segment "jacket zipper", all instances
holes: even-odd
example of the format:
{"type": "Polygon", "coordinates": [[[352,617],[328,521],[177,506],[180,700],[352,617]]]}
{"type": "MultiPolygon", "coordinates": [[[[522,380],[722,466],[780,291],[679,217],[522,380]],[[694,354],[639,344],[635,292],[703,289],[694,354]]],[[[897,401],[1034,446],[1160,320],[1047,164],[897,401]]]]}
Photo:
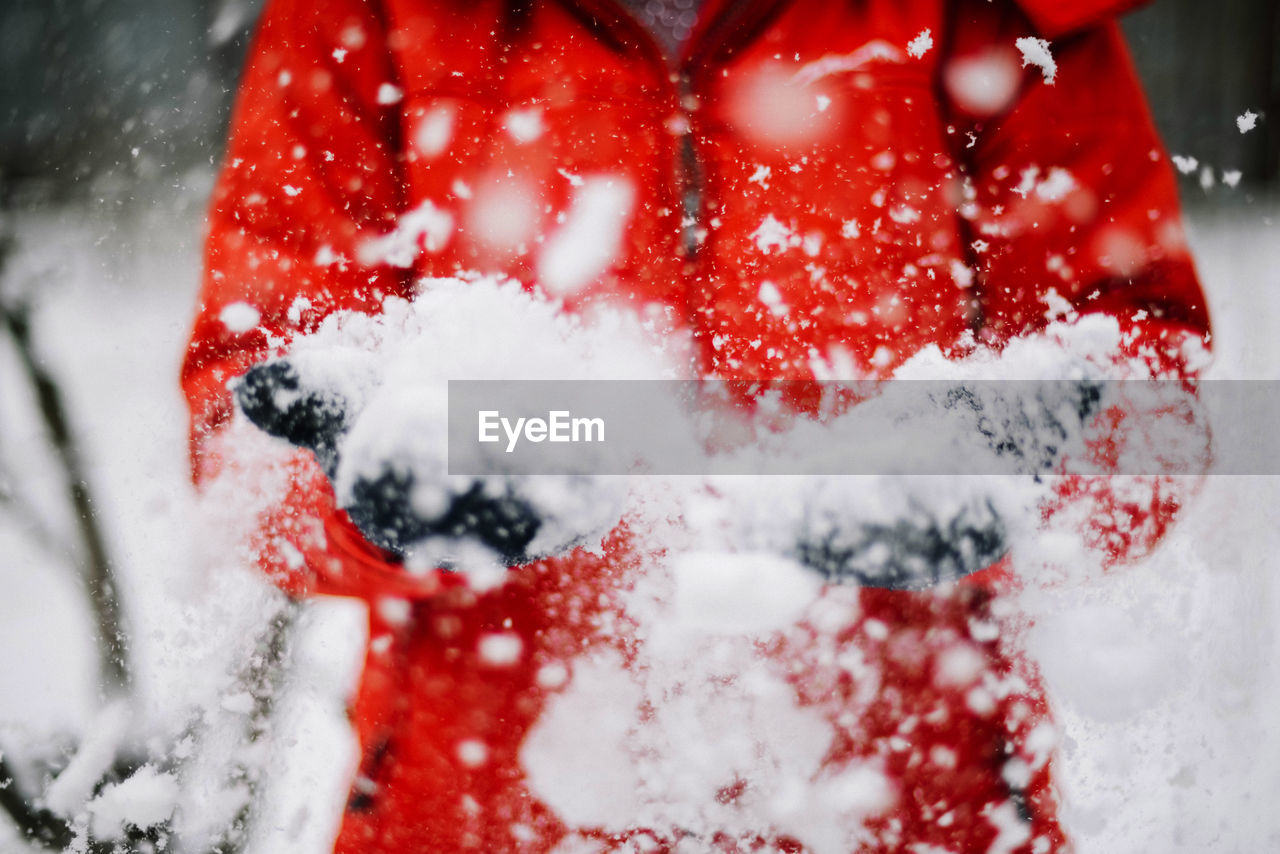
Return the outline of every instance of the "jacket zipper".
{"type": "Polygon", "coordinates": [[[620,23],[629,28],[651,60],[661,64],[668,96],[677,110],[673,118],[678,125],[674,130],[677,135],[674,154],[674,179],[680,195],[680,230],[679,247],[687,264],[693,263],[706,236],[706,225],[703,221],[705,198],[705,174],[695,141],[696,113],[700,105],[694,78],[700,62],[709,61],[726,40],[734,25],[754,5],[766,6],[766,14],[777,6],[777,2],[760,4],[759,0],[728,0],[722,3],[706,2],[704,13],[716,16],[698,24],[678,57],[670,56],[644,24],[619,0],[604,0],[601,4],[611,9],[620,23]]]}
{"type": "MultiPolygon", "coordinates": [[[[704,190],[704,177],[694,141],[694,117],[698,104],[691,68],[692,42],[686,42],[679,56],[669,54],[654,35],[621,0],[605,0],[620,22],[628,29],[650,59],[661,66],[665,92],[675,111],[667,128],[675,138],[673,154],[673,180],[679,196],[679,212],[680,217],[678,247],[686,263],[692,263],[704,235],[701,224],[701,213],[704,190]]],[[[702,33],[704,26],[698,25],[692,38],[702,33]]]]}
{"type": "Polygon", "coordinates": [[[680,244],[686,263],[694,262],[702,243],[706,237],[705,226],[702,221],[705,197],[705,174],[696,147],[694,136],[694,114],[698,106],[697,96],[693,91],[690,75],[682,71],[678,77],[677,89],[679,101],[679,131],[675,161],[676,179],[681,197],[681,235],[680,244]]]}

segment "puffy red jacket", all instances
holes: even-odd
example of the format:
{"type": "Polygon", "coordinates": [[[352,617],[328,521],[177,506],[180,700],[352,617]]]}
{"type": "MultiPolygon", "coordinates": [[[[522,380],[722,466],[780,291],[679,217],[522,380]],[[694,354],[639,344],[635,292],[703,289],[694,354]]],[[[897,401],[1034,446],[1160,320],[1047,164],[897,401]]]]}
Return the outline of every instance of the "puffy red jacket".
{"type": "MultiPolygon", "coordinates": [[[[198,481],[218,473],[217,436],[232,414],[226,382],[335,310],[376,311],[386,294],[410,295],[415,278],[467,270],[502,272],[563,297],[569,311],[596,300],[625,300],[693,333],[705,374],[737,378],[811,377],[825,368],[882,376],[927,344],[952,345],[968,330],[994,345],[1043,326],[1051,288],[1079,311],[1116,314],[1145,347],[1173,355],[1185,336],[1208,338],[1208,315],[1180,229],[1175,184],[1114,22],[1115,0],[711,0],[682,58],[671,65],[648,34],[612,0],[272,0],[255,39],[211,213],[204,288],[183,374],[198,481]],[[621,224],[619,251],[567,270],[551,257],[565,224],[591,210],[582,190],[598,178],[627,189],[610,203],[621,224]],[[420,233],[403,268],[364,249],[419,207],[446,225],[420,233]],[[1048,38],[1057,73],[1022,66],[1015,39],[1048,38]],[[227,321],[238,302],[256,310],[256,324],[227,321]]],[[[990,629],[990,606],[1005,576],[998,567],[933,593],[831,590],[847,619],[795,626],[759,648],[784,671],[798,704],[828,723],[833,734],[815,776],[838,781],[849,769],[875,767],[884,803],[836,799],[824,807],[845,835],[827,836],[755,811],[751,781],[727,769],[712,802],[748,821],[648,814],[623,827],[552,801],[520,760],[528,735],[582,662],[611,649],[626,666],[644,668],[643,644],[627,632],[622,595],[646,569],[624,525],[599,556],[581,552],[511,570],[507,584],[481,593],[450,577],[409,578],[336,513],[327,483],[306,455],[293,456],[290,495],[262,519],[261,562],[285,590],[362,596],[372,602],[370,654],[353,714],[365,755],[337,844],[337,851],[580,850],[843,850],[1050,851],[1065,848],[1048,778],[1045,699],[990,629]],[[984,667],[955,675],[954,651],[977,653],[984,667]],[[496,635],[511,653],[497,661],[482,652],[496,635]]],[[[1153,504],[1120,506],[1131,518],[1152,514],[1153,504]]],[[[519,341],[493,342],[519,358],[519,341]]]]}

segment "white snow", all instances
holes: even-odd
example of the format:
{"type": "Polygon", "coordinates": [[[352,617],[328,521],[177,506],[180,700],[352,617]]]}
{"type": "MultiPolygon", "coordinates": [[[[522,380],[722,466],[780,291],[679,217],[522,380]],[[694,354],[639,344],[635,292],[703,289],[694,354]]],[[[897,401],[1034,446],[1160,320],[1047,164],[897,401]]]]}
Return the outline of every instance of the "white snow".
{"type": "Polygon", "coordinates": [[[569,186],[576,188],[584,186],[585,181],[581,176],[571,172],[560,166],[556,171],[562,177],[571,185],[569,186]]]}
{"type": "Polygon", "coordinates": [[[260,323],[260,313],[256,307],[246,302],[238,301],[226,305],[219,314],[219,319],[230,332],[239,334],[247,332],[255,328],[260,323]]]}
{"type": "Polygon", "coordinates": [[[930,29],[926,28],[919,33],[907,46],[907,54],[912,57],[919,59],[933,47],[934,43],[930,29]]]}
{"type": "MultiPolygon", "coordinates": [[[[673,377],[680,339],[656,343],[629,312],[602,308],[590,315],[590,322],[564,314],[551,299],[522,289],[517,282],[483,279],[423,279],[420,294],[413,302],[389,297],[376,318],[358,313],[338,313],[327,318],[313,334],[297,339],[288,355],[306,385],[343,399],[353,420],[344,442],[335,484],[340,501],[346,502],[357,479],[377,477],[390,459],[418,474],[413,506],[427,518],[446,509],[450,495],[471,485],[470,477],[448,476],[448,379],[656,379],[673,377]],[[497,350],[478,342],[473,326],[481,318],[490,341],[509,342],[497,350]],[[509,360],[505,347],[519,341],[519,360],[509,360]]],[[[524,498],[541,510],[543,524],[530,548],[537,553],[552,554],[570,543],[587,543],[602,536],[620,517],[625,485],[613,478],[565,476],[512,480],[496,476],[485,481],[489,489],[519,488],[524,498]]],[[[590,446],[580,445],[583,465],[591,469],[590,446]]],[[[678,404],[672,400],[669,418],[680,419],[678,404]]],[[[484,565],[501,577],[501,568],[489,560],[484,565]]]]}
{"type": "Polygon", "coordinates": [[[122,838],[128,826],[145,829],[158,825],[171,817],[177,805],[179,786],[177,779],[171,774],[162,772],[151,765],[144,765],[123,781],[106,786],[86,807],[90,817],[90,828],[95,837],[108,840],[122,838]]]}
{"type": "Polygon", "coordinates": [[[1010,800],[995,807],[984,810],[984,816],[997,830],[997,836],[987,850],[987,854],[1009,854],[1030,840],[1031,834],[1027,824],[1019,818],[1017,808],[1010,800]]]}
{"type": "Polygon", "coordinates": [[[782,252],[793,246],[799,245],[800,240],[794,233],[792,229],[780,221],[772,214],[768,214],[751,236],[761,254],[769,255],[776,251],[782,252]]]}
{"type": "Polygon", "coordinates": [[[718,832],[747,839],[764,825],[793,836],[820,852],[850,850],[859,833],[859,822],[892,804],[892,789],[874,763],[851,762],[831,777],[816,774],[834,733],[820,712],[798,705],[783,676],[754,654],[750,640],[737,635],[705,637],[674,631],[661,602],[638,590],[633,604],[648,638],[645,668],[628,668],[615,652],[601,652],[575,661],[571,681],[552,700],[521,748],[521,761],[534,792],[571,826],[599,827],[608,832],[635,827],[678,828],[704,839],[718,832]],[[727,802],[719,793],[739,780],[752,781],[742,795],[727,802]]]}
{"type": "Polygon", "coordinates": [[[523,650],[523,645],[518,635],[513,633],[492,633],[483,636],[480,640],[478,649],[481,660],[488,666],[498,667],[509,666],[519,661],[523,650]]]}
{"type": "Polygon", "coordinates": [[[538,258],[538,281],[551,295],[570,296],[589,286],[613,266],[621,250],[635,202],[635,189],[629,180],[621,177],[593,175],[579,178],[576,184],[571,181],[572,191],[565,221],[552,232],[538,258]]]}
{"type": "Polygon", "coordinates": [[[541,667],[536,676],[537,685],[544,688],[559,688],[567,682],[569,675],[568,670],[562,663],[552,662],[541,667]]]}
{"type": "Polygon", "coordinates": [[[1199,182],[1201,189],[1207,192],[1214,186],[1216,180],[1214,172],[1211,166],[1206,165],[1201,168],[1199,175],[1199,182]]]}
{"type": "Polygon", "coordinates": [[[1069,609],[1042,619],[1032,631],[1029,644],[1046,677],[1056,686],[1055,698],[1058,702],[1072,705],[1091,718],[1102,721],[1121,721],[1155,705],[1175,687],[1185,665],[1181,658],[1183,651],[1177,648],[1162,648],[1140,630],[1142,615],[1136,610],[1101,604],[1069,609]]]}
{"type": "Polygon", "coordinates": [[[1015,40],[1015,44],[1021,55],[1023,67],[1033,65],[1041,69],[1045,84],[1054,84],[1057,71],[1057,65],[1050,51],[1050,43],[1046,40],[1033,37],[1020,37],[1015,40]]]}
{"type": "Polygon", "coordinates": [[[516,142],[522,144],[533,142],[541,137],[545,129],[542,109],[536,106],[508,111],[503,118],[503,127],[511,138],[516,142]]]}
{"type": "MultiPolygon", "coordinates": [[[[839,91],[839,82],[827,78],[852,70],[870,57],[828,56],[797,68],[792,62],[775,61],[757,64],[730,78],[725,98],[725,117],[748,140],[769,146],[795,150],[799,157],[804,148],[834,131],[844,111],[845,98],[839,91]]],[[[890,48],[900,54],[901,49],[890,48]]]]}
{"type": "Polygon", "coordinates": [[[421,252],[433,254],[443,251],[454,234],[454,218],[448,211],[427,200],[411,210],[401,215],[394,229],[386,234],[365,240],[358,248],[358,261],[367,266],[386,264],[401,268],[411,268],[421,252]]]}
{"type": "MultiPolygon", "coordinates": [[[[644,665],[626,668],[605,652],[568,662],[568,673],[546,671],[545,685],[563,685],[521,751],[532,788],[567,822],[620,830],[640,820],[657,827],[693,827],[701,833],[752,833],[761,823],[806,841],[818,850],[848,850],[861,837],[861,820],[893,804],[893,786],[873,764],[857,763],[818,774],[835,733],[824,711],[800,703],[776,662],[758,655],[754,641],[809,619],[824,632],[837,632],[857,615],[856,588],[823,589],[819,576],[784,556],[794,543],[857,530],[857,523],[891,523],[922,507],[944,519],[975,502],[991,502],[1006,515],[1020,550],[1062,557],[1061,550],[1043,549],[1033,513],[1038,485],[1010,478],[791,477],[766,479],[726,476],[638,490],[644,516],[636,530],[653,531],[656,543],[681,542],[628,596],[626,612],[636,625],[644,665]],[[726,804],[717,795],[739,778],[753,781],[745,796],[726,804]],[[726,736],[723,720],[743,721],[726,736]],[[663,534],[678,519],[678,533],[663,534]]],[[[446,476],[440,433],[445,405],[439,384],[449,376],[592,376],[662,376],[668,369],[639,331],[604,313],[581,322],[515,283],[479,278],[427,280],[415,300],[387,299],[379,315],[336,314],[293,344],[290,354],[305,384],[340,389],[355,415],[335,481],[342,502],[356,476],[373,476],[384,460],[397,460],[443,490],[459,479],[446,476]],[[477,317],[495,341],[519,340],[521,357],[516,366],[473,337],[477,317]]],[[[735,452],[759,456],[754,471],[769,459],[820,455],[832,449],[857,448],[877,459],[908,458],[955,433],[951,457],[968,460],[983,453],[984,442],[966,442],[963,411],[950,422],[927,400],[904,405],[884,395],[865,402],[849,417],[820,424],[806,420],[771,436],[769,448],[735,452]]],[[[980,350],[966,360],[948,360],[934,347],[905,363],[901,377],[1088,376],[1113,364],[1101,355],[1116,352],[1120,326],[1108,317],[1052,326],[1043,336],[1011,343],[1001,355],[980,350]]],[[[574,542],[594,542],[622,516],[618,482],[559,480],[515,485],[544,518],[547,553],[574,542]]],[[[989,682],[982,659],[960,644],[938,660],[934,676],[942,684],[965,688],[969,706],[982,715],[994,710],[1001,686],[989,682]]],[[[480,661],[487,667],[511,666],[524,651],[516,637],[498,633],[479,640],[480,661]]],[[[462,762],[484,762],[478,747],[459,746],[462,762]]],[[[483,585],[501,583],[503,570],[489,561],[483,585]]],[[[856,656],[843,665],[874,675],[875,665],[856,656]]],[[[674,416],[660,421],[673,432],[684,428],[674,416]]]]}
{"type": "Polygon", "coordinates": [[[62,770],[44,792],[44,805],[54,812],[67,817],[74,817],[88,798],[97,782],[111,766],[127,734],[130,723],[130,711],[125,700],[115,700],[100,711],[86,737],[69,764],[62,770]]]}
{"type": "Polygon", "coordinates": [[[643,694],[616,653],[602,653],[592,658],[581,659],[574,664],[572,690],[554,696],[525,740],[521,752],[521,763],[530,775],[530,786],[536,795],[553,807],[561,819],[572,826],[627,828],[640,813],[643,782],[628,750],[643,694]],[[607,699],[607,706],[602,708],[601,699],[607,699]]]}
{"type": "Polygon", "coordinates": [[[403,91],[396,85],[389,83],[384,83],[379,86],[376,95],[376,100],[379,105],[391,105],[397,103],[403,99],[404,95],[403,91]]]}
{"type": "Polygon", "coordinates": [[[1241,135],[1255,129],[1259,115],[1250,110],[1246,110],[1245,112],[1236,118],[1236,124],[1241,135]]]}
{"type": "Polygon", "coordinates": [[[789,310],[779,291],[774,283],[766,280],[759,286],[758,297],[769,309],[771,313],[777,316],[785,316],[789,310]]]}
{"type": "Polygon", "coordinates": [[[208,45],[221,47],[241,32],[251,12],[250,8],[237,3],[229,3],[218,6],[211,21],[208,25],[207,34],[208,45]]]}
{"type": "MultiPolygon", "coordinates": [[[[1280,494],[1274,477],[1210,477],[1158,551],[1137,563],[1102,573],[1066,534],[1036,540],[1046,565],[1023,574],[1033,582],[1017,603],[1034,625],[1029,640],[1055,704],[1056,726],[1037,735],[1037,753],[1052,759],[1065,800],[1064,819],[1080,854],[1146,850],[1178,852],[1273,850],[1275,824],[1265,807],[1280,791],[1280,743],[1270,713],[1280,702],[1276,565],[1280,542],[1272,516],[1280,494]]],[[[238,699],[225,680],[275,599],[225,533],[199,535],[186,478],[184,420],[174,381],[193,298],[200,218],[194,213],[154,224],[103,244],[94,228],[33,219],[34,242],[14,263],[57,265],[65,292],[52,293],[42,324],[51,360],[86,428],[85,453],[106,496],[100,511],[119,550],[141,672],[145,732],[180,731],[192,707],[216,716],[238,699]],[[173,270],[188,271],[176,287],[173,270]]],[[[717,613],[688,604],[680,617],[662,592],[638,591],[632,605],[644,615],[644,642],[657,666],[642,677],[607,656],[541,665],[538,683],[561,692],[523,750],[538,792],[563,818],[622,828],[641,815],[702,829],[751,827],[762,816],[817,849],[856,850],[857,828],[833,826],[834,804],[868,816],[891,804],[892,792],[874,763],[849,769],[838,788],[805,777],[824,748],[824,722],[786,700],[785,683],[734,639],[698,628],[717,613]],[[759,799],[732,809],[712,797],[729,767],[765,781],[759,799]],[[691,700],[665,707],[652,722],[601,714],[601,696],[610,711],[630,709],[675,688],[691,700]],[[720,738],[726,730],[767,733],[759,744],[720,738]],[[732,716],[747,705],[767,716],[749,725],[732,716]],[[605,761],[634,755],[644,749],[650,763],[605,761]]],[[[295,679],[282,701],[283,736],[270,740],[272,781],[258,804],[265,818],[251,851],[329,851],[356,758],[343,708],[363,652],[363,614],[352,602],[315,602],[310,605],[295,679]]],[[[122,729],[91,717],[90,644],[72,629],[86,620],[75,593],[46,553],[8,545],[22,537],[4,529],[6,664],[0,680],[7,721],[21,721],[26,738],[6,739],[6,757],[20,756],[45,726],[92,735],[54,782],[68,811],[85,807],[84,783],[122,729]],[[47,611],[38,628],[22,620],[47,611]]],[[[1214,377],[1276,379],[1280,358],[1276,220],[1271,208],[1252,208],[1230,219],[1201,212],[1190,228],[1216,323],[1214,377]]],[[[183,827],[217,824],[239,801],[212,784],[218,769],[176,780],[154,767],[104,792],[95,808],[106,832],[123,822],[154,822],[177,802],[183,827]]],[[[1019,833],[1006,808],[986,815],[1007,847],[1019,833]]],[[[961,652],[934,675],[961,679],[970,674],[961,652]]],[[[1049,366],[1029,347],[1015,354],[1031,373],[1049,366]]],[[[814,621],[826,615],[797,595],[791,606],[814,621]]],[[[497,318],[499,332],[523,338],[525,327],[497,318]]],[[[224,519],[249,511],[231,501],[222,493],[224,519]]],[[[477,759],[482,751],[459,744],[460,755],[477,759]]],[[[23,478],[34,487],[48,484],[48,476],[23,478]]]]}
{"type": "Polygon", "coordinates": [[[496,174],[490,176],[475,186],[469,186],[462,220],[466,235],[481,245],[500,253],[525,253],[536,234],[543,215],[539,188],[522,176],[496,174]]]}
{"type": "Polygon", "coordinates": [[[941,654],[936,662],[934,679],[937,684],[949,687],[965,687],[976,681],[987,669],[987,661],[985,655],[976,648],[966,643],[956,643],[941,654]]]}
{"type": "Polygon", "coordinates": [[[688,552],[679,556],[672,564],[675,587],[673,615],[677,625],[711,633],[748,634],[768,633],[794,623],[819,594],[820,578],[811,571],[775,553],[688,552]]]}
{"type": "Polygon", "coordinates": [[[240,715],[248,715],[253,711],[254,705],[254,700],[251,694],[246,691],[242,691],[226,695],[222,699],[220,705],[224,710],[240,715]]]}
{"type": "Polygon", "coordinates": [[[418,118],[413,126],[410,137],[414,152],[423,157],[430,159],[438,157],[447,150],[452,140],[456,118],[456,110],[452,105],[443,104],[434,107],[418,118]]]}
{"type": "MultiPolygon", "coordinates": [[[[897,161],[897,156],[894,151],[887,149],[872,156],[870,160],[871,166],[877,170],[887,172],[892,170],[897,161]]],[[[883,203],[877,203],[878,206],[883,203]]]]}
{"type": "Polygon", "coordinates": [[[794,80],[797,84],[805,86],[834,75],[846,74],[876,63],[902,64],[907,56],[902,49],[882,39],[874,39],[846,54],[828,54],[803,66],[795,73],[794,80]]]}
{"type": "Polygon", "coordinates": [[[457,747],[457,754],[460,761],[469,768],[477,768],[485,764],[489,756],[488,747],[481,741],[474,739],[468,739],[459,743],[457,747]]]}
{"type": "Polygon", "coordinates": [[[944,68],[943,82],[948,95],[963,109],[980,117],[994,116],[1010,106],[1017,92],[1021,77],[1015,51],[1008,49],[991,48],[983,52],[953,59],[944,68]]]}
{"type": "Polygon", "coordinates": [[[1060,201],[1078,186],[1076,180],[1069,170],[1059,167],[1052,167],[1044,180],[1039,182],[1035,188],[1036,195],[1042,200],[1049,202],[1060,201]]]}

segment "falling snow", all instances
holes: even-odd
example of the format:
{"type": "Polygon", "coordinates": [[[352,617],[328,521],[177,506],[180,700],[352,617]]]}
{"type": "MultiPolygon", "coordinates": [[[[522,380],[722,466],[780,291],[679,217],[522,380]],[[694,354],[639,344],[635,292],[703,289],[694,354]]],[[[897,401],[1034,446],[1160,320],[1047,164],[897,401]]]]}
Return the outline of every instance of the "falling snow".
{"type": "Polygon", "coordinates": [[[1045,84],[1054,84],[1057,71],[1057,65],[1050,51],[1050,44],[1047,40],[1031,37],[1022,37],[1015,40],[1015,44],[1021,55],[1023,67],[1033,65],[1041,69],[1045,84]]]}
{"type": "Polygon", "coordinates": [[[930,29],[926,28],[913,39],[907,46],[907,54],[914,58],[920,58],[932,48],[934,44],[930,29]]]}

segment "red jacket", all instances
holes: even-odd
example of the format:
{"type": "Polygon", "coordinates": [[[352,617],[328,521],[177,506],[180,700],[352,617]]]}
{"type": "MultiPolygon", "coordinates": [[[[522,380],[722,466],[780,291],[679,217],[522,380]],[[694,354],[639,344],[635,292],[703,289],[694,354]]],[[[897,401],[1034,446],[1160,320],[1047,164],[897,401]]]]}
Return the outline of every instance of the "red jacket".
{"type": "MultiPolygon", "coordinates": [[[[1172,354],[1185,336],[1208,337],[1208,315],[1180,229],[1174,180],[1115,25],[1116,0],[710,0],[675,73],[646,32],[610,0],[272,0],[253,46],[211,215],[204,288],[184,371],[197,480],[219,471],[216,436],[232,414],[225,382],[337,309],[375,311],[386,294],[409,294],[416,277],[474,270],[502,272],[562,295],[569,311],[596,300],[626,300],[692,332],[708,376],[812,378],[818,365],[883,376],[926,344],[953,345],[968,329],[994,345],[1044,326],[1050,288],[1082,312],[1114,313],[1143,345],[1172,354]],[[584,274],[562,274],[547,257],[587,181],[601,176],[627,188],[620,250],[584,274]],[[372,260],[363,246],[426,202],[449,216],[442,232],[420,238],[409,268],[372,260]],[[1057,74],[1021,65],[1016,38],[1048,38],[1057,74]],[[258,311],[256,326],[225,322],[224,308],[243,301],[258,311]],[[928,50],[906,50],[926,30],[928,50]]],[[[354,710],[365,759],[338,842],[338,851],[546,850],[578,837],[634,851],[686,842],[729,850],[827,850],[790,826],[761,818],[759,826],[587,826],[533,789],[519,751],[560,684],[543,678],[552,664],[571,672],[590,650],[612,649],[636,667],[644,652],[610,616],[645,565],[619,528],[600,557],[583,552],[512,570],[505,586],[479,594],[440,576],[412,581],[343,521],[314,462],[296,454],[289,496],[263,518],[262,563],[286,590],[362,596],[373,602],[367,671],[354,710]],[[477,647],[491,633],[515,634],[520,654],[500,667],[488,666],[477,647]],[[408,598],[408,619],[386,620],[385,597],[408,598]]],[[[799,703],[827,718],[835,735],[823,759],[824,775],[870,761],[891,781],[891,804],[866,813],[860,845],[887,851],[922,843],[953,851],[1047,851],[1062,848],[1043,749],[1044,698],[982,625],[1002,574],[991,569],[937,594],[864,590],[847,625],[784,632],[766,646],[786,667],[799,703]],[[941,658],[957,643],[980,653],[997,684],[935,679],[941,658]],[[868,676],[833,664],[842,650],[874,665],[876,690],[865,698],[868,676]]],[[[719,804],[750,803],[751,781],[725,779],[719,804]]],[[[1124,506],[1130,517],[1150,514],[1152,506],[1124,506]]]]}

